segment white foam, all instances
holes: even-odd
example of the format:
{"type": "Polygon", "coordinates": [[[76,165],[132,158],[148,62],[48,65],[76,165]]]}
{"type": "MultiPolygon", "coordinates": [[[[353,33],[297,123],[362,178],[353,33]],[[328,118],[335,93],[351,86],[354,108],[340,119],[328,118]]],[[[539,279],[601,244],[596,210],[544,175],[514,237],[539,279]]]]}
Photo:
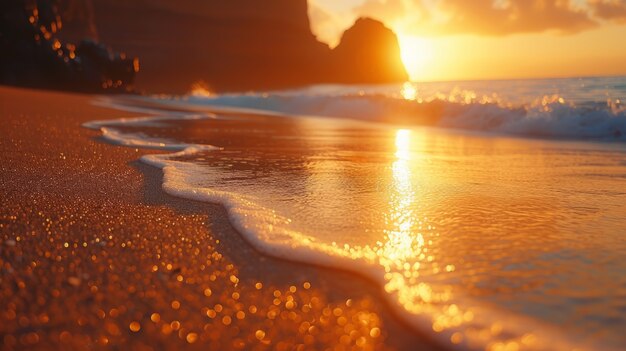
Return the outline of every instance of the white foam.
{"type": "MultiPolygon", "coordinates": [[[[104,138],[119,145],[177,151],[169,154],[145,155],[140,158],[142,162],[161,169],[163,173],[163,190],[170,195],[187,199],[219,204],[227,210],[230,221],[238,232],[252,245],[262,253],[283,259],[351,271],[366,277],[387,290],[384,294],[390,307],[412,327],[430,336],[439,344],[449,349],[468,350],[479,350],[516,341],[521,350],[583,350],[596,348],[592,346],[582,346],[568,340],[560,331],[534,320],[506,312],[492,306],[487,306],[456,295],[451,305],[470,307],[474,314],[470,324],[454,326],[439,332],[433,332],[433,320],[442,315],[441,306],[434,304],[421,306],[420,313],[412,313],[401,301],[402,291],[391,287],[386,275],[394,272],[385,269],[374,252],[362,247],[358,255],[342,247],[319,242],[314,238],[290,229],[290,220],[258,204],[250,195],[221,191],[195,185],[206,171],[201,166],[175,159],[181,157],[217,149],[216,146],[178,143],[163,139],[150,138],[140,133],[124,133],[111,126],[152,126],[163,121],[214,117],[202,117],[177,113],[163,115],[162,111],[140,107],[141,111],[155,114],[149,117],[131,118],[84,123],[84,127],[101,130],[104,138]],[[502,330],[484,339],[479,332],[471,340],[472,330],[492,330],[495,324],[502,330]],[[450,342],[451,337],[460,332],[468,338],[461,343],[455,344],[450,342]],[[533,342],[524,344],[521,340],[530,335],[534,337],[533,342]]],[[[125,108],[123,104],[111,103],[110,107],[125,108]]]]}
{"type": "Polygon", "coordinates": [[[370,121],[397,121],[401,124],[427,125],[446,128],[487,132],[500,134],[551,139],[588,139],[614,141],[626,141],[626,107],[620,99],[598,102],[589,101],[578,103],[569,102],[558,95],[538,96],[531,102],[513,104],[496,96],[480,95],[470,91],[455,91],[449,94],[436,94],[413,100],[407,100],[396,94],[384,94],[376,90],[368,93],[360,92],[352,94],[329,94],[312,93],[305,90],[301,91],[217,95],[208,98],[188,97],[184,100],[165,100],[171,104],[176,105],[181,103],[199,106],[213,106],[217,108],[243,108],[290,115],[338,117],[370,121]]]}
{"type": "MultiPolygon", "coordinates": [[[[87,122],[82,124],[83,127],[101,131],[102,137],[111,143],[124,146],[175,151],[188,149],[190,153],[205,150],[220,149],[210,145],[200,145],[181,143],[177,143],[167,139],[159,138],[152,138],[142,133],[124,133],[111,127],[116,126],[155,127],[165,127],[168,125],[161,122],[175,120],[199,120],[216,118],[215,114],[210,113],[196,114],[177,112],[171,112],[166,115],[156,115],[140,117],[122,118],[111,120],[96,120],[87,122]]],[[[118,103],[114,100],[109,98],[101,98],[92,102],[96,105],[119,109],[131,112],[147,113],[154,114],[155,110],[143,107],[118,103]]]]}

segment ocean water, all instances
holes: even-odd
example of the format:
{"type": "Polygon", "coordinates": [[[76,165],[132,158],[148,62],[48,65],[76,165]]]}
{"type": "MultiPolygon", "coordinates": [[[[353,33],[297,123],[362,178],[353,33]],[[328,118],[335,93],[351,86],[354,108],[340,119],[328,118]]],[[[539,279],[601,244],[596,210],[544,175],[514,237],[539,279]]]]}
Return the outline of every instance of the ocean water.
{"type": "Polygon", "coordinates": [[[109,141],[126,146],[169,150],[162,155],[144,155],[141,160],[164,170],[163,190],[175,196],[223,204],[233,225],[257,250],[272,256],[351,271],[378,283],[389,306],[410,325],[445,348],[464,350],[615,350],[626,348],[626,205],[626,93],[626,78],[602,78],[406,84],[391,86],[318,86],[289,91],[218,95],[195,92],[183,97],[162,96],[101,99],[98,103],[147,115],[143,118],[91,122],[85,126],[99,129],[109,141]]]}

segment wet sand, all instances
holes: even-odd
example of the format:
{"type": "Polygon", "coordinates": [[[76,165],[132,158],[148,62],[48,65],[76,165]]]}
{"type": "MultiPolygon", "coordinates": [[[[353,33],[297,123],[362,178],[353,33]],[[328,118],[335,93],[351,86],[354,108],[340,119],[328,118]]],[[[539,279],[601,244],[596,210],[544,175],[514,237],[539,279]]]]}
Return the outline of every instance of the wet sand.
{"type": "Polygon", "coordinates": [[[222,207],[174,198],[161,191],[161,171],[136,162],[140,156],[154,151],[126,148],[103,143],[97,132],[81,128],[81,123],[91,120],[134,116],[129,113],[93,106],[91,96],[0,87],[0,306],[0,340],[3,350],[24,349],[124,349],[147,350],[176,349],[432,349],[429,343],[398,321],[382,303],[381,294],[373,284],[351,274],[264,257],[253,250],[230,225],[222,207]]]}

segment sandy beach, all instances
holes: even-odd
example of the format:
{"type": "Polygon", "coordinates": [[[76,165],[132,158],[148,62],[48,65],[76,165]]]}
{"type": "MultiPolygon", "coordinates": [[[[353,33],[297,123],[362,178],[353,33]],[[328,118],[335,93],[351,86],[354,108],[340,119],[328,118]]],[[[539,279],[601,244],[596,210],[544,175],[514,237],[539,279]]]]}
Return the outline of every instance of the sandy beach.
{"type": "Polygon", "coordinates": [[[93,96],[18,89],[2,87],[0,91],[0,168],[0,340],[5,350],[26,349],[123,349],[146,350],[183,349],[432,349],[426,342],[391,315],[374,285],[351,274],[287,262],[262,256],[253,250],[231,226],[221,207],[173,198],[161,191],[161,171],[139,163],[137,158],[152,151],[114,146],[99,140],[99,133],[80,127],[89,120],[129,117],[133,114],[92,105],[93,96]]]}
{"type": "Polygon", "coordinates": [[[519,0],[478,2],[410,0],[181,0],[177,1],[103,0],[0,0],[0,350],[354,350],[565,351],[626,350],[626,46],[614,44],[626,34],[626,0],[555,0],[536,2],[519,0]]]}

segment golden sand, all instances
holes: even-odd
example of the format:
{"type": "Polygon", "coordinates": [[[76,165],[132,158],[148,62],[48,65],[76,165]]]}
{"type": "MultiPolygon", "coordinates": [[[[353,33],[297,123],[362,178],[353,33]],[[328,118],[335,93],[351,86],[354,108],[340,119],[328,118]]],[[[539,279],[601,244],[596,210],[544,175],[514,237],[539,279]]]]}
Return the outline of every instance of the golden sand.
{"type": "Polygon", "coordinates": [[[114,146],[98,141],[98,133],[79,127],[85,121],[131,116],[126,113],[93,106],[89,96],[4,88],[0,88],[0,287],[0,342],[3,350],[24,349],[122,349],[145,350],[174,349],[337,349],[431,349],[424,342],[390,315],[373,285],[349,274],[262,257],[248,246],[228,223],[224,210],[217,206],[176,199],[161,192],[161,172],[138,163],[136,159],[149,151],[114,146]]]}

